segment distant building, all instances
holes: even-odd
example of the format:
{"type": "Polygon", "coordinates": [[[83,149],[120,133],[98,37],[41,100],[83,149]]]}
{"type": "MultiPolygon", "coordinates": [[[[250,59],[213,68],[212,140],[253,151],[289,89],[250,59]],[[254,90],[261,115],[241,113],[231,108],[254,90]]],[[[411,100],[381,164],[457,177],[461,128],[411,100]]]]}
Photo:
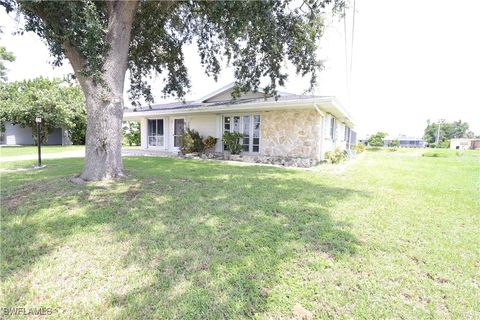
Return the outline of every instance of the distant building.
{"type": "Polygon", "coordinates": [[[480,149],[480,139],[456,138],[458,139],[451,139],[450,142],[450,149],[455,149],[459,150],[472,149],[476,150],[480,149]]]}
{"type": "Polygon", "coordinates": [[[399,146],[403,148],[407,147],[410,148],[424,148],[426,144],[424,140],[420,138],[413,137],[409,137],[404,135],[397,136],[399,137],[388,136],[384,138],[384,147],[388,147],[392,141],[397,140],[399,141],[399,146]]]}
{"type": "MultiPolygon", "coordinates": [[[[4,127],[4,131],[0,133],[0,145],[33,145],[35,144],[33,136],[32,128],[24,128],[19,125],[15,125],[10,122],[5,122],[4,127]]],[[[47,138],[46,145],[70,145],[71,143],[68,136],[68,132],[63,128],[55,128],[53,131],[48,133],[47,138]]]]}
{"type": "MultiPolygon", "coordinates": [[[[403,135],[401,135],[397,137],[392,136],[388,136],[384,138],[384,147],[388,147],[392,141],[397,140],[399,141],[399,146],[403,148],[403,147],[416,148],[423,148],[426,146],[426,142],[422,139],[420,138],[410,137],[403,135]]],[[[359,143],[361,144],[368,145],[368,137],[369,139],[368,135],[366,138],[359,139],[359,143]]]]}

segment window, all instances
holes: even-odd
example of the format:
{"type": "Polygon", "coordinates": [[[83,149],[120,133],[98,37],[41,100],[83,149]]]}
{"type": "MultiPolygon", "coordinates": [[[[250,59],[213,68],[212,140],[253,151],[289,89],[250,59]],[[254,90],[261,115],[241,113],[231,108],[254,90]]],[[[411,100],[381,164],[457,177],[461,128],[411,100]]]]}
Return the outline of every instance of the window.
{"type": "Polygon", "coordinates": [[[249,115],[245,115],[244,117],[243,115],[243,142],[242,140],[243,150],[245,152],[249,152],[250,140],[250,117],[249,115]]]}
{"type": "Polygon", "coordinates": [[[350,128],[349,127],[345,125],[344,140],[344,141],[349,142],[350,130],[350,128]]]}
{"type": "Polygon", "coordinates": [[[233,132],[240,132],[240,117],[238,116],[234,116],[233,119],[233,132]]]}
{"type": "Polygon", "coordinates": [[[163,119],[148,119],[148,146],[164,146],[164,123],[163,119]]]}
{"type": "Polygon", "coordinates": [[[230,132],[230,118],[231,117],[228,116],[224,117],[224,132],[230,132]]]}
{"type": "MultiPolygon", "coordinates": [[[[223,116],[223,132],[238,132],[243,134],[242,142],[242,148],[243,152],[258,153],[260,145],[260,115],[236,115],[232,116],[223,116]]],[[[224,145],[224,150],[227,150],[225,146],[224,145]]]]}
{"type": "Polygon", "coordinates": [[[252,148],[252,152],[259,152],[260,132],[260,115],[254,115],[253,118],[253,135],[252,148]]]}
{"type": "Polygon", "coordinates": [[[330,138],[333,140],[337,139],[336,138],[336,119],[332,116],[331,115],[330,124],[330,138]]]}

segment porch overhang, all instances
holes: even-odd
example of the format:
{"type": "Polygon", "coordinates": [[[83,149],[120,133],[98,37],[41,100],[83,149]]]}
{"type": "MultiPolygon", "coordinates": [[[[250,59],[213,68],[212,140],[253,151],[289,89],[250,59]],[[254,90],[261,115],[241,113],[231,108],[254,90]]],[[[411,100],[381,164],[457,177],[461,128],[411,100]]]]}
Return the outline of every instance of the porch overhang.
{"type": "Polygon", "coordinates": [[[154,109],[150,110],[130,111],[125,112],[123,118],[126,121],[139,121],[143,118],[148,118],[160,116],[195,114],[220,114],[234,112],[270,111],[276,110],[309,109],[315,109],[334,115],[336,118],[345,123],[350,127],[355,126],[352,118],[348,112],[335,97],[314,97],[312,98],[282,101],[261,101],[242,104],[205,105],[204,106],[186,107],[156,110],[154,109]]]}

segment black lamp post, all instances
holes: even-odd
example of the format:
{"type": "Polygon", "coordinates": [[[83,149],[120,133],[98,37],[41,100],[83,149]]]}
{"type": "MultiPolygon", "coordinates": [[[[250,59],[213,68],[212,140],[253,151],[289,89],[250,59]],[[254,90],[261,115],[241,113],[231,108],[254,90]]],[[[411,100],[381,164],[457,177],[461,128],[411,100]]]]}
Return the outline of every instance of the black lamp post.
{"type": "Polygon", "coordinates": [[[41,124],[42,118],[40,117],[36,117],[35,120],[37,128],[37,136],[38,154],[38,163],[37,168],[43,168],[44,166],[41,162],[41,124]]]}

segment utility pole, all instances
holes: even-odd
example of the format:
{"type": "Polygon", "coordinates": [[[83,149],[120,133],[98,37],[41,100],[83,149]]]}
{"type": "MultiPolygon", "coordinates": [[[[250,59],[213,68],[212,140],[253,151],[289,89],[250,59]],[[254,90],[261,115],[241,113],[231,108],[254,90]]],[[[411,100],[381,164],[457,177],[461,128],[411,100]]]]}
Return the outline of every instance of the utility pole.
{"type": "Polygon", "coordinates": [[[437,132],[436,143],[438,145],[440,137],[440,131],[441,123],[442,125],[445,121],[444,119],[440,119],[438,122],[437,132]]]}

